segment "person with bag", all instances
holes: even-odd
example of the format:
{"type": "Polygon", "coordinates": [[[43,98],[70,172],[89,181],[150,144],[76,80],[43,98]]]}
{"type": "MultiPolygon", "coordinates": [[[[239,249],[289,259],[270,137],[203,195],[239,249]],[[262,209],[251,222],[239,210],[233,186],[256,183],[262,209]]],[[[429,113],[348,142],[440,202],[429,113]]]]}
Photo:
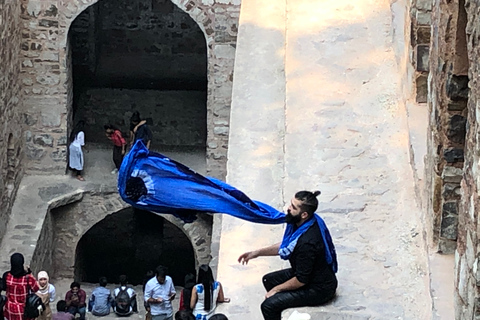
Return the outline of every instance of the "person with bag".
{"type": "Polygon", "coordinates": [[[114,304],[113,309],[116,314],[122,316],[127,316],[134,312],[138,312],[137,306],[136,295],[135,291],[131,288],[127,287],[127,275],[122,275],[119,277],[120,287],[114,289],[114,304]]]}
{"type": "Polygon", "coordinates": [[[49,277],[46,271],[39,272],[37,277],[38,279],[39,289],[36,293],[41,299],[45,307],[43,311],[36,320],[52,320],[52,312],[50,306],[50,302],[54,302],[56,292],[55,287],[49,283],[49,277]]]}
{"type": "Polygon", "coordinates": [[[42,300],[34,294],[39,288],[35,277],[31,275],[31,271],[29,268],[25,269],[24,264],[24,258],[22,254],[18,253],[14,253],[10,258],[11,268],[9,271],[5,272],[2,278],[2,290],[5,290],[7,299],[4,310],[4,318],[8,320],[26,320],[38,317],[39,313],[39,308],[42,308],[42,304],[37,303],[42,300]],[[37,315],[32,314],[32,312],[35,307],[37,311],[37,315]],[[28,306],[26,307],[28,300],[28,306]]]}

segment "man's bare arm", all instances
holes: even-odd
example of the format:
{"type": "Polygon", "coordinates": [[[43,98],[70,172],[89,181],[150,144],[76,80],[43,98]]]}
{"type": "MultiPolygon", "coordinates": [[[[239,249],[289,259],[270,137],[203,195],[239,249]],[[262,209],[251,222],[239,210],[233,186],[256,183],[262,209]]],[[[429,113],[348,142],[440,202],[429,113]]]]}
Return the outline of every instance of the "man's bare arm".
{"type": "Polygon", "coordinates": [[[281,243],[280,242],[271,246],[262,248],[254,251],[247,252],[243,254],[238,258],[238,262],[244,264],[248,264],[248,261],[252,259],[256,258],[260,256],[273,256],[278,255],[278,251],[281,243]]]}

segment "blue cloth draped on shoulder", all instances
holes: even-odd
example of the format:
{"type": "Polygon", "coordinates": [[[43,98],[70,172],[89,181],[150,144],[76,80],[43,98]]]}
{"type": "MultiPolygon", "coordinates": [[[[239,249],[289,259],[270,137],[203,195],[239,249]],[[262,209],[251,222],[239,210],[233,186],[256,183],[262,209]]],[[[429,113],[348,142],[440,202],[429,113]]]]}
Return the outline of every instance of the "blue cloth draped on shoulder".
{"type": "MultiPolygon", "coordinates": [[[[195,221],[197,212],[218,213],[223,213],[252,222],[266,224],[280,224],[285,222],[285,214],[268,205],[258,201],[252,200],[239,190],[217,179],[202,176],[184,165],[158,153],[149,151],[139,139],[123,161],[118,175],[118,191],[123,200],[136,208],[153,212],[173,214],[186,222],[195,221]]],[[[299,236],[310,227],[314,219],[311,219],[311,224],[306,223],[294,231],[292,226],[288,224],[280,251],[282,258],[286,259],[294,248],[299,236]]],[[[335,250],[329,231],[322,219],[317,215],[315,215],[325,244],[326,258],[333,271],[337,272],[337,266],[335,250]]]]}

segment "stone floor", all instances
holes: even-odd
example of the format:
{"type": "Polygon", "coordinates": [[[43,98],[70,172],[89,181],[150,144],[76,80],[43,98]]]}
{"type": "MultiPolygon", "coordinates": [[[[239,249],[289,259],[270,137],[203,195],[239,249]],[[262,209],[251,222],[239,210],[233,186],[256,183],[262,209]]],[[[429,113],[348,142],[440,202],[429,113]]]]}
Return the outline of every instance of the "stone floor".
{"type": "MultiPolygon", "coordinates": [[[[436,312],[430,289],[432,281],[420,195],[427,120],[418,127],[409,127],[407,106],[403,101],[403,66],[398,64],[398,49],[405,37],[404,30],[394,24],[390,0],[327,1],[289,0],[273,4],[267,0],[243,0],[237,42],[231,118],[227,181],[253,197],[282,209],[298,189],[321,190],[319,212],[327,222],[336,245],[339,263],[337,296],[332,302],[318,308],[300,308],[286,311],[283,316],[285,320],[294,312],[303,314],[306,319],[431,319],[436,312]],[[416,156],[412,156],[413,149],[421,150],[416,156]]],[[[244,267],[236,262],[241,253],[281,241],[283,226],[260,226],[224,216],[217,223],[214,246],[218,249],[218,276],[232,300],[232,304],[220,306],[219,311],[229,315],[229,319],[261,319],[260,308],[265,292],[261,284],[262,275],[287,265],[275,257],[257,258],[244,267]]],[[[446,302],[442,319],[453,319],[452,291],[443,291],[446,302]]],[[[438,291],[450,290],[451,285],[445,286],[439,281],[438,291]]]]}

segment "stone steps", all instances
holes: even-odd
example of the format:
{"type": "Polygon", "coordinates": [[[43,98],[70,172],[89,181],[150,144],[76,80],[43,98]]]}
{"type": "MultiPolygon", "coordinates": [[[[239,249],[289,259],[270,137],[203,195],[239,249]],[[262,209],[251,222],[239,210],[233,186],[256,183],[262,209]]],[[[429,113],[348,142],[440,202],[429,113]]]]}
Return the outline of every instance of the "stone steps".
{"type": "MultiPolygon", "coordinates": [[[[321,1],[293,0],[273,5],[266,1],[242,0],[234,78],[227,180],[250,196],[281,209],[298,189],[321,190],[319,211],[329,227],[337,248],[339,263],[337,299],[319,308],[299,308],[311,314],[311,319],[430,319],[432,303],[429,291],[428,263],[422,233],[421,211],[416,202],[414,179],[409,156],[410,147],[406,108],[400,94],[400,75],[392,42],[392,14],[387,0],[321,1]]],[[[283,233],[283,226],[262,226],[224,217],[215,226],[218,244],[218,277],[233,303],[218,308],[232,319],[261,319],[260,308],[265,292],[260,283],[263,274],[289,265],[274,257],[256,259],[242,267],[235,261],[241,253],[280,241],[283,233]]],[[[289,310],[282,316],[285,320],[293,310],[289,310]]]]}

